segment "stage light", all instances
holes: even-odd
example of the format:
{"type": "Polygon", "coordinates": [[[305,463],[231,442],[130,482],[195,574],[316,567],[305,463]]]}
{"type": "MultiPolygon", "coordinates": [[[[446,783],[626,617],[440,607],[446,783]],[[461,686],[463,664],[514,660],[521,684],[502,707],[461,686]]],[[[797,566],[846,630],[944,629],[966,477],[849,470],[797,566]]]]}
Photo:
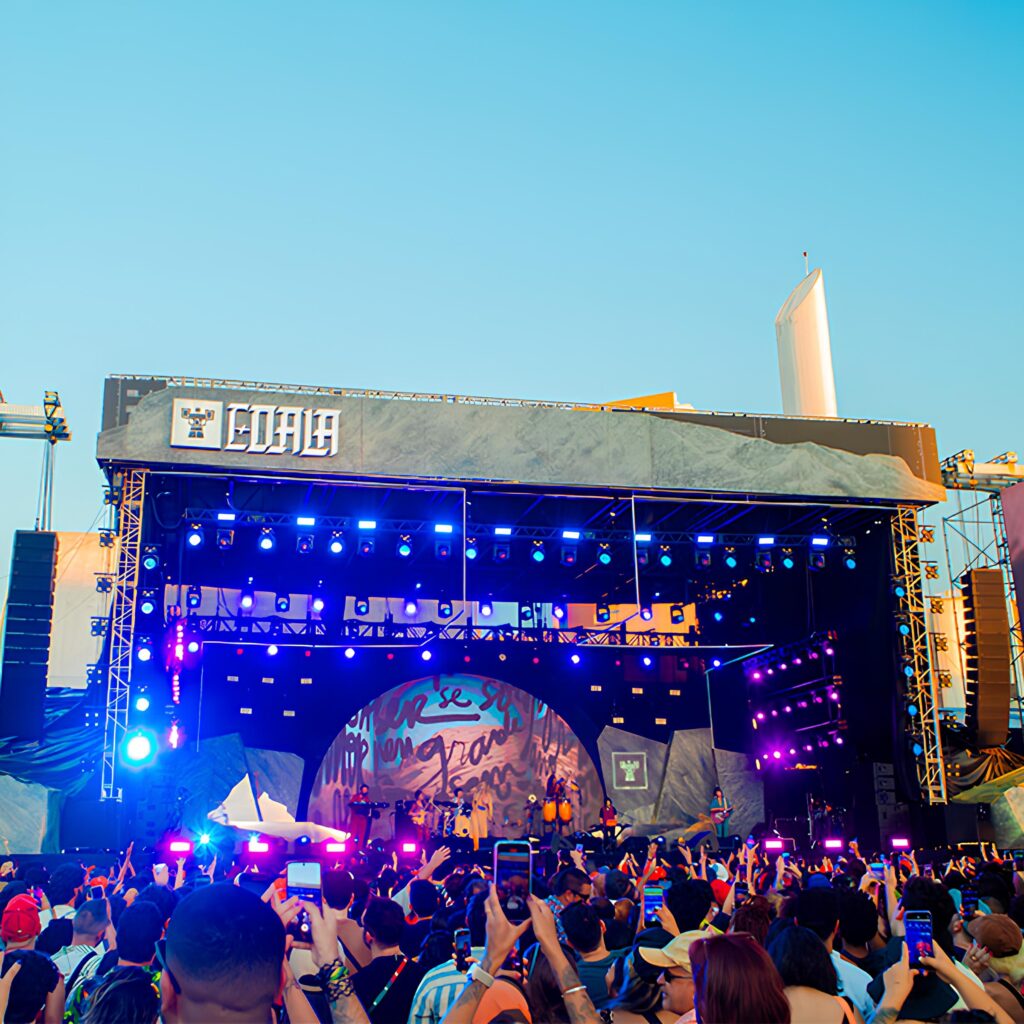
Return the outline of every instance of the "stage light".
{"type": "Polygon", "coordinates": [[[367,597],[356,597],[354,603],[354,611],[357,616],[367,616],[370,612],[370,599],[367,597]]]}
{"type": "Polygon", "coordinates": [[[641,606],[640,611],[640,618],[645,621],[650,621],[653,617],[653,612],[651,606],[641,606]]]}
{"type": "Polygon", "coordinates": [[[611,564],[612,560],[611,545],[606,543],[599,544],[598,553],[598,560],[600,564],[605,565],[611,564]]]}
{"type": "Polygon", "coordinates": [[[204,533],[202,527],[197,524],[192,524],[188,529],[186,536],[186,542],[189,547],[193,549],[197,549],[203,545],[204,539],[204,533]]]}
{"type": "Polygon", "coordinates": [[[406,616],[416,616],[418,609],[418,603],[416,599],[412,598],[407,598],[404,603],[404,612],[406,616]]]}
{"type": "Polygon", "coordinates": [[[313,552],[315,540],[314,535],[310,534],[299,534],[296,539],[296,553],[302,555],[309,554],[313,552]]]}
{"type": "Polygon", "coordinates": [[[635,552],[636,556],[636,563],[639,568],[644,568],[648,566],[650,561],[650,551],[645,547],[637,548],[635,552]]]}
{"type": "Polygon", "coordinates": [[[757,542],[759,546],[768,547],[775,545],[775,536],[759,536],[757,542]]]}
{"type": "Polygon", "coordinates": [[[544,542],[539,540],[532,541],[531,558],[536,563],[542,563],[545,559],[546,555],[544,542]]]}
{"type": "Polygon", "coordinates": [[[359,520],[357,524],[359,530],[372,531],[376,529],[377,525],[376,520],[359,520]]]}
{"type": "Polygon", "coordinates": [[[511,549],[509,545],[504,543],[495,543],[492,549],[492,556],[495,561],[501,563],[506,562],[510,559],[511,553],[511,549]]]}
{"type": "Polygon", "coordinates": [[[316,525],[316,521],[315,517],[305,516],[298,516],[295,521],[296,526],[303,527],[313,527],[316,525]]]}
{"type": "Polygon", "coordinates": [[[136,651],[136,657],[138,661],[146,663],[152,659],[153,653],[151,642],[148,638],[140,638],[137,644],[136,651]]]}
{"type": "Polygon", "coordinates": [[[834,651],[833,646],[829,645],[824,648],[824,653],[828,656],[833,656],[835,652],[834,651]]]}
{"type": "Polygon", "coordinates": [[[755,568],[759,571],[765,573],[771,572],[773,568],[773,558],[771,550],[761,550],[756,553],[755,560],[755,568]]]}
{"type": "Polygon", "coordinates": [[[344,853],[346,850],[346,843],[332,840],[326,840],[324,846],[325,851],[331,853],[344,853]]]}
{"type": "Polygon", "coordinates": [[[375,540],[370,537],[360,537],[358,543],[358,552],[360,556],[365,557],[373,556],[375,552],[375,540]]]}
{"type": "Polygon", "coordinates": [[[772,757],[776,760],[780,760],[782,755],[780,750],[777,749],[772,752],[772,757]]]}
{"type": "Polygon", "coordinates": [[[898,633],[902,636],[908,636],[911,632],[911,626],[908,617],[903,615],[897,617],[897,627],[898,633]]]}
{"type": "Polygon", "coordinates": [[[726,567],[730,569],[735,569],[738,564],[738,558],[734,547],[726,547],[723,561],[726,567]]]}
{"type": "Polygon", "coordinates": [[[907,712],[910,717],[916,717],[918,713],[918,709],[916,705],[912,703],[907,706],[907,712]]]}
{"type": "Polygon", "coordinates": [[[275,597],[275,609],[279,612],[287,612],[290,608],[290,595],[287,593],[278,593],[275,597]]]}
{"type": "Polygon", "coordinates": [[[827,850],[842,850],[844,847],[844,843],[842,839],[826,838],[823,843],[824,848],[827,850]]]}
{"type": "Polygon", "coordinates": [[[157,604],[156,591],[148,590],[150,591],[142,591],[139,608],[141,615],[152,615],[156,610],[157,604]]]}
{"type": "Polygon", "coordinates": [[[808,565],[811,570],[816,571],[822,571],[826,566],[826,556],[824,551],[811,551],[808,557],[808,565]]]}
{"type": "Polygon", "coordinates": [[[266,652],[268,656],[275,656],[280,652],[277,644],[271,644],[267,647],[266,652]]]}
{"type": "Polygon", "coordinates": [[[478,548],[476,538],[467,538],[465,545],[465,555],[466,559],[471,561],[476,559],[478,555],[478,548]]]}
{"type": "Polygon", "coordinates": [[[239,605],[240,609],[248,611],[254,607],[255,601],[255,594],[251,587],[251,578],[250,585],[241,589],[239,605]]]}
{"type": "Polygon", "coordinates": [[[662,566],[667,568],[672,565],[673,558],[671,548],[667,545],[661,545],[659,548],[659,561],[662,566]]]}
{"type": "Polygon", "coordinates": [[[355,651],[351,646],[345,649],[344,655],[346,659],[351,659],[355,657],[355,651]]]}
{"type": "Polygon", "coordinates": [[[159,564],[159,554],[157,545],[147,545],[143,547],[142,561],[142,565],[145,570],[152,571],[158,568],[159,564]]]}
{"type": "Polygon", "coordinates": [[[893,593],[896,598],[900,600],[906,598],[908,592],[905,584],[902,581],[898,580],[893,583],[893,593]]]}
{"type": "Polygon", "coordinates": [[[435,557],[439,560],[446,560],[450,558],[452,551],[451,541],[443,540],[435,542],[434,548],[435,552],[435,557]]]}
{"type": "Polygon", "coordinates": [[[258,538],[258,549],[263,552],[270,552],[276,547],[276,538],[274,532],[271,528],[262,528],[258,538]]]}
{"type": "Polygon", "coordinates": [[[652,535],[649,533],[635,533],[634,538],[636,544],[646,544],[652,542],[652,535]]]}
{"type": "Polygon", "coordinates": [[[575,565],[577,560],[577,548],[574,546],[562,546],[560,550],[560,561],[563,566],[571,567],[575,565]]]}
{"type": "Polygon", "coordinates": [[[650,668],[653,664],[653,659],[649,656],[643,656],[641,660],[642,665],[646,668],[650,668]]]}
{"type": "Polygon", "coordinates": [[[606,623],[610,621],[611,613],[610,606],[607,604],[598,604],[596,607],[596,612],[595,616],[598,623],[606,623]]]}
{"type": "Polygon", "coordinates": [[[219,522],[234,522],[236,519],[236,514],[233,512],[218,512],[216,517],[219,522]]]}
{"type": "Polygon", "coordinates": [[[696,537],[696,544],[703,546],[710,546],[715,544],[717,538],[712,534],[698,534],[696,537]]]}
{"type": "Polygon", "coordinates": [[[186,604],[188,608],[193,609],[200,607],[202,600],[202,589],[198,586],[192,585],[187,589],[186,600],[186,604]]]}
{"type": "Polygon", "coordinates": [[[268,853],[270,850],[270,843],[255,836],[250,838],[247,844],[248,853],[268,853]]]}
{"type": "Polygon", "coordinates": [[[216,542],[219,550],[227,550],[232,547],[234,539],[234,530],[230,529],[218,529],[216,533],[216,542]]]}
{"type": "Polygon", "coordinates": [[[762,678],[762,673],[759,671],[754,671],[752,674],[752,679],[755,681],[760,681],[762,678]]]}
{"type": "Polygon", "coordinates": [[[428,648],[422,651],[420,656],[423,661],[428,662],[432,659],[432,653],[428,648]]]}
{"type": "Polygon", "coordinates": [[[781,554],[781,564],[783,569],[790,570],[794,568],[795,564],[795,559],[793,551],[791,548],[783,548],[781,554]]]}
{"type": "Polygon", "coordinates": [[[670,617],[672,624],[678,625],[683,623],[685,619],[685,610],[682,605],[675,604],[670,607],[670,617]]]}
{"type": "Polygon", "coordinates": [[[442,618],[447,619],[452,617],[454,612],[453,603],[450,599],[445,598],[438,600],[438,615],[442,618]]]}
{"type": "Polygon", "coordinates": [[[489,599],[480,602],[479,611],[481,617],[490,617],[493,613],[493,604],[489,599]]]}
{"type": "Polygon", "coordinates": [[[836,745],[843,745],[844,741],[842,737],[841,736],[837,736],[836,735],[835,740],[836,745]]]}
{"type": "Polygon", "coordinates": [[[396,554],[401,558],[409,558],[413,552],[413,547],[411,539],[411,535],[406,534],[400,536],[399,540],[396,546],[396,554]]]}
{"type": "Polygon", "coordinates": [[[566,604],[558,602],[552,605],[552,615],[556,620],[561,621],[566,618],[567,611],[566,604]]]}
{"type": "Polygon", "coordinates": [[[311,600],[311,610],[316,614],[322,613],[325,607],[325,598],[319,593],[313,596],[311,600]]]}
{"type": "Polygon", "coordinates": [[[328,544],[328,550],[331,555],[340,555],[344,552],[345,546],[343,533],[339,531],[334,531],[331,535],[328,544]]]}
{"type": "Polygon", "coordinates": [[[721,667],[721,660],[717,658],[712,660],[712,667],[717,668],[721,667]]]}
{"type": "Polygon", "coordinates": [[[534,618],[534,608],[532,604],[525,602],[521,602],[519,605],[519,616],[520,622],[532,622],[534,618]]]}
{"type": "Polygon", "coordinates": [[[416,842],[403,842],[401,845],[401,851],[405,854],[412,854],[416,853],[418,848],[416,842]]]}
{"type": "Polygon", "coordinates": [[[505,536],[507,537],[512,535],[513,531],[511,527],[503,526],[494,527],[494,536],[505,536]]]}
{"type": "Polygon", "coordinates": [[[909,849],[911,845],[909,839],[902,837],[892,837],[890,841],[892,849],[909,849]]]}
{"type": "Polygon", "coordinates": [[[855,550],[851,548],[845,548],[843,554],[843,561],[844,567],[850,570],[856,569],[857,563],[855,550]]]}
{"type": "Polygon", "coordinates": [[[785,843],[783,839],[765,839],[763,843],[765,851],[782,851],[785,847],[785,843]]]}
{"type": "Polygon", "coordinates": [[[713,563],[713,556],[711,550],[701,549],[694,550],[694,563],[697,568],[704,569],[710,569],[713,563]]]}
{"type": "Polygon", "coordinates": [[[210,844],[211,840],[210,834],[206,833],[202,833],[199,838],[199,845],[206,845],[210,844]]]}
{"type": "Polygon", "coordinates": [[[580,662],[580,654],[574,653],[570,656],[570,660],[573,665],[578,665],[580,662]]]}
{"type": "Polygon", "coordinates": [[[148,711],[151,705],[150,698],[144,694],[139,694],[135,699],[134,704],[135,710],[141,713],[148,711]]]}
{"type": "Polygon", "coordinates": [[[810,541],[811,547],[821,548],[825,548],[829,546],[830,540],[827,536],[813,536],[810,541]]]}
{"type": "Polygon", "coordinates": [[[184,840],[174,840],[169,843],[168,848],[169,852],[174,853],[181,853],[190,854],[193,850],[193,845],[190,841],[184,840]]]}
{"type": "Polygon", "coordinates": [[[140,729],[127,734],[122,744],[123,758],[126,763],[136,766],[141,766],[154,759],[156,752],[156,744],[153,734],[145,730],[140,729]]]}

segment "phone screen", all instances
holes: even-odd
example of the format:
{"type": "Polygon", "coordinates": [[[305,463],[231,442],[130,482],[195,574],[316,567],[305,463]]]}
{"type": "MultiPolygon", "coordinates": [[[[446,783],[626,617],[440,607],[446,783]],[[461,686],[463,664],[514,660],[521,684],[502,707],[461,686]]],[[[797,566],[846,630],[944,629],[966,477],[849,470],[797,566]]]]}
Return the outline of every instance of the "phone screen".
{"type": "Polygon", "coordinates": [[[288,863],[286,874],[286,894],[288,898],[295,896],[321,906],[321,866],[319,862],[313,861],[296,861],[288,863]]]}
{"type": "Polygon", "coordinates": [[[103,885],[94,884],[90,886],[90,895],[92,899],[103,899],[105,894],[103,885]]]}
{"type": "Polygon", "coordinates": [[[920,966],[922,956],[932,957],[934,953],[932,942],[932,920],[930,911],[907,911],[904,917],[906,940],[910,956],[910,963],[912,967],[920,966]]]}
{"type": "Polygon", "coordinates": [[[468,962],[471,955],[471,942],[469,929],[457,929],[454,936],[454,945],[457,969],[464,974],[468,969],[468,962]]]}
{"type": "Polygon", "coordinates": [[[493,876],[500,900],[507,901],[514,898],[526,905],[526,898],[532,891],[532,849],[528,841],[498,841],[494,847],[493,876]]]}
{"type": "Polygon", "coordinates": [[[736,882],[734,886],[734,906],[738,906],[745,902],[749,895],[749,889],[747,883],[743,882],[736,882]]]}
{"type": "Polygon", "coordinates": [[[657,885],[646,885],[643,890],[642,897],[643,920],[647,923],[658,921],[657,912],[664,904],[664,887],[657,885]]]}
{"type": "Polygon", "coordinates": [[[961,897],[961,916],[966,919],[974,916],[978,910],[978,897],[976,889],[972,886],[965,886],[962,891],[961,897]]]}

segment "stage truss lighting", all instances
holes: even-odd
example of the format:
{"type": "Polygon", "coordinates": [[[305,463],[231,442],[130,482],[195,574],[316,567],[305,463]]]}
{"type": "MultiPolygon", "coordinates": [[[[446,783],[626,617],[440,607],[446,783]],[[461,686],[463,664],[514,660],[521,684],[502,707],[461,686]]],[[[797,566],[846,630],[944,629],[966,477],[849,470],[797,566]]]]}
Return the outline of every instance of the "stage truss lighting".
{"type": "Polygon", "coordinates": [[[314,535],[307,533],[297,535],[296,542],[296,553],[301,555],[310,554],[314,548],[314,535]]]}
{"type": "Polygon", "coordinates": [[[434,547],[435,553],[435,557],[439,560],[447,560],[451,557],[452,551],[452,542],[449,540],[437,540],[434,547]]]}
{"type": "Polygon", "coordinates": [[[186,595],[186,604],[188,608],[193,609],[199,608],[202,603],[202,588],[196,585],[189,585],[186,595]]]}
{"type": "Polygon", "coordinates": [[[141,614],[147,616],[154,614],[157,609],[158,604],[157,599],[157,594],[155,590],[144,590],[141,594],[139,608],[141,614]]]}
{"type": "Polygon", "coordinates": [[[310,606],[313,613],[318,614],[322,613],[325,607],[326,603],[322,590],[318,587],[317,591],[311,596],[310,606]]]}
{"type": "Polygon", "coordinates": [[[849,547],[844,549],[843,554],[843,564],[846,569],[853,570],[857,568],[857,564],[856,553],[854,549],[849,547]]]}
{"type": "Polygon", "coordinates": [[[659,548],[658,560],[661,565],[666,568],[672,566],[673,558],[671,547],[668,545],[660,545],[659,548]]]}
{"type": "Polygon", "coordinates": [[[726,547],[723,558],[723,564],[729,569],[736,569],[738,565],[738,558],[736,550],[734,547],[726,547]]]}
{"type": "Polygon", "coordinates": [[[521,623],[530,622],[534,621],[534,608],[532,604],[525,602],[521,602],[519,606],[519,618],[521,623]]]}
{"type": "Polygon", "coordinates": [[[479,611],[480,616],[489,618],[493,613],[493,602],[489,599],[485,599],[484,601],[480,602],[479,611]]]}
{"type": "Polygon", "coordinates": [[[699,548],[694,551],[694,563],[697,568],[704,569],[711,568],[713,561],[712,551],[705,549],[699,548]]]}
{"type": "Polygon", "coordinates": [[[479,551],[476,539],[474,538],[467,538],[465,544],[465,555],[466,559],[472,561],[477,558],[479,551]]]}
{"type": "Polygon", "coordinates": [[[234,541],[234,530],[227,528],[219,528],[216,533],[216,542],[218,549],[223,551],[231,548],[234,541]]]}
{"type": "Polygon", "coordinates": [[[418,601],[414,598],[407,598],[404,603],[404,612],[406,616],[411,617],[416,615],[418,611],[418,601]]]}
{"type": "Polygon", "coordinates": [[[607,543],[601,543],[598,547],[598,553],[597,557],[600,564],[606,566],[612,563],[612,558],[611,545],[607,543]]]}
{"type": "Polygon", "coordinates": [[[141,692],[136,697],[134,703],[135,710],[141,713],[148,711],[151,705],[151,701],[149,697],[145,692],[141,692]]]}
{"type": "Polygon", "coordinates": [[[205,538],[203,528],[198,524],[191,524],[186,534],[186,543],[188,547],[194,550],[202,547],[205,538]]]}
{"type": "Polygon", "coordinates": [[[554,619],[560,622],[566,618],[567,612],[567,605],[563,602],[555,602],[552,606],[552,615],[554,619]]]}
{"type": "Polygon", "coordinates": [[[537,564],[544,562],[546,556],[545,545],[543,541],[539,540],[533,540],[531,547],[531,559],[537,564]]]}
{"type": "Polygon", "coordinates": [[[639,568],[644,568],[648,566],[650,561],[650,551],[645,547],[636,548],[636,560],[639,568]]]}
{"type": "Polygon", "coordinates": [[[407,534],[400,535],[396,548],[396,553],[399,558],[409,558],[413,552],[413,547],[411,535],[407,534]]]}
{"type": "Polygon", "coordinates": [[[258,550],[265,552],[272,552],[276,546],[276,537],[272,528],[266,527],[261,530],[257,542],[258,550]]]}
{"type": "Polygon", "coordinates": [[[755,556],[755,567],[759,572],[768,573],[773,570],[773,555],[770,549],[758,550],[755,556]]]}
{"type": "Polygon", "coordinates": [[[268,656],[275,656],[279,653],[279,649],[278,645],[273,643],[267,646],[266,652],[268,656]]]}
{"type": "Polygon", "coordinates": [[[650,621],[653,617],[653,611],[651,607],[646,605],[640,607],[640,618],[645,621],[650,621]]]}
{"type": "Polygon", "coordinates": [[[147,637],[139,637],[136,644],[136,657],[138,661],[145,663],[151,661],[153,656],[153,648],[151,639],[147,637]]]}
{"type": "Polygon", "coordinates": [[[367,597],[356,597],[354,603],[354,611],[357,616],[364,617],[370,614],[370,599],[367,597]]]}
{"type": "Polygon", "coordinates": [[[670,617],[672,624],[677,625],[684,623],[685,618],[685,611],[683,606],[677,604],[670,607],[670,617]]]}
{"type": "Polygon", "coordinates": [[[152,763],[156,756],[157,746],[155,735],[147,729],[135,729],[126,734],[121,744],[122,758],[126,764],[136,767],[142,767],[152,763]]]}
{"type": "Polygon", "coordinates": [[[149,571],[153,571],[157,569],[160,563],[159,550],[157,545],[144,545],[142,553],[142,565],[145,570],[149,571]]]}
{"type": "Polygon", "coordinates": [[[500,543],[496,542],[493,546],[492,552],[492,556],[495,562],[503,563],[509,561],[511,553],[511,549],[510,544],[504,542],[500,543]]]}
{"type": "Polygon", "coordinates": [[[444,619],[448,619],[452,617],[454,612],[453,602],[447,598],[443,598],[438,601],[438,616],[444,619]]]}
{"type": "Polygon", "coordinates": [[[780,563],[783,569],[790,570],[794,568],[796,563],[794,553],[792,548],[782,548],[780,556],[780,563]]]}
{"type": "Polygon", "coordinates": [[[360,536],[358,542],[358,552],[360,556],[365,557],[373,556],[375,552],[375,538],[366,536],[360,536]]]}
{"type": "Polygon", "coordinates": [[[254,607],[255,601],[255,594],[252,585],[252,579],[250,578],[248,585],[242,588],[240,592],[239,608],[244,611],[250,611],[254,607]]]}
{"type": "Polygon", "coordinates": [[[576,564],[578,555],[578,548],[574,545],[562,545],[560,552],[560,559],[562,566],[571,567],[576,564]]]}
{"type": "Polygon", "coordinates": [[[345,547],[344,534],[340,531],[333,531],[328,542],[328,552],[332,555],[337,556],[344,553],[345,547]]]}
{"type": "Polygon", "coordinates": [[[808,567],[813,571],[821,571],[825,569],[827,562],[827,557],[824,551],[815,549],[811,551],[808,556],[808,567]]]}
{"type": "Polygon", "coordinates": [[[600,603],[596,605],[595,618],[598,623],[606,623],[610,621],[611,615],[611,611],[610,606],[606,603],[600,603]]]}

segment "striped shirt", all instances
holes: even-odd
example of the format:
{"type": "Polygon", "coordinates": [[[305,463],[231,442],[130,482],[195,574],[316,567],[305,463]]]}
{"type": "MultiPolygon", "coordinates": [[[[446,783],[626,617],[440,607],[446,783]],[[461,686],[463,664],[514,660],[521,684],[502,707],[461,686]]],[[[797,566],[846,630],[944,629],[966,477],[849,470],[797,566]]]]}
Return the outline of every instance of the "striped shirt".
{"type": "MultiPolygon", "coordinates": [[[[427,972],[416,991],[407,1024],[439,1024],[463,990],[468,979],[467,974],[459,971],[454,962],[450,961],[434,968],[427,972]]],[[[478,962],[482,961],[484,950],[482,946],[472,948],[471,955],[478,962]]]]}

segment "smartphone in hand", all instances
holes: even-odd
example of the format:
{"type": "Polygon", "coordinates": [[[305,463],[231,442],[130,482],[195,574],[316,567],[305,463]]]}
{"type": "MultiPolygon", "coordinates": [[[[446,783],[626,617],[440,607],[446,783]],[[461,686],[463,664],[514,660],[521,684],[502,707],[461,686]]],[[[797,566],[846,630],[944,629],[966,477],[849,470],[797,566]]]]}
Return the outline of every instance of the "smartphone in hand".
{"type": "Polygon", "coordinates": [[[918,910],[908,910],[904,916],[904,924],[907,944],[910,956],[910,967],[921,968],[921,956],[933,957],[934,951],[932,933],[932,917],[930,911],[918,910]]]}

